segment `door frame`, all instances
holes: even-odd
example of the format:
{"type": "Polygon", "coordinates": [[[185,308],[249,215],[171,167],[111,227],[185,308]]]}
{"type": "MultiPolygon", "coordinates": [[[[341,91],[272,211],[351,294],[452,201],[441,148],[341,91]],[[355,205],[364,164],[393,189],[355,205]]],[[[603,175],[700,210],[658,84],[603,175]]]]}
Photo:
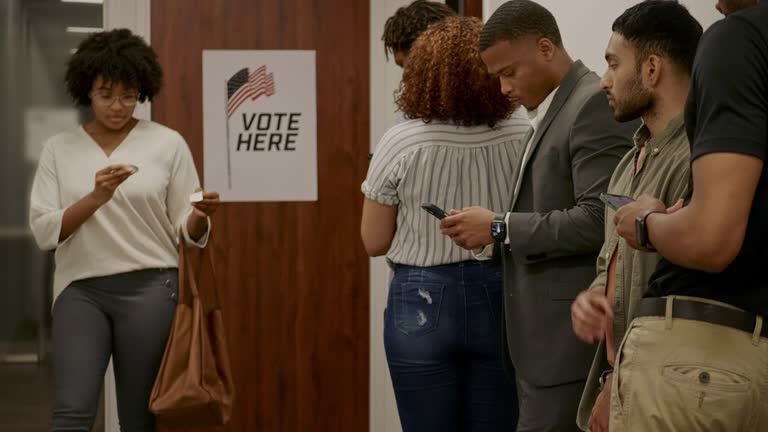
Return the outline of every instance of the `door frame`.
{"type": "MultiPolygon", "coordinates": [[[[383,330],[383,313],[386,306],[390,271],[383,257],[370,259],[369,276],[370,280],[369,291],[370,312],[369,323],[369,432],[401,432],[401,428],[384,349],[383,330]]],[[[396,9],[409,3],[413,0],[370,0],[370,33],[369,37],[370,65],[370,152],[373,152],[381,137],[396,121],[396,106],[392,95],[401,81],[401,70],[395,64],[392,56],[387,60],[385,56],[381,37],[386,19],[395,13],[396,9]]]]}

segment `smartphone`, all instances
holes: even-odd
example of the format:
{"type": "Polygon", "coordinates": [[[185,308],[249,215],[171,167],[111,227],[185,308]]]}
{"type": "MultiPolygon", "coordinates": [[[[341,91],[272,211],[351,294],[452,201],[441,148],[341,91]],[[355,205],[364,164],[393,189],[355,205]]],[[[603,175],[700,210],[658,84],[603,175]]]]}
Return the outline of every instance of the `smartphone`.
{"type": "Polygon", "coordinates": [[[600,198],[605,204],[614,210],[617,210],[621,207],[627,204],[631,203],[635,201],[633,198],[627,196],[605,193],[601,193],[600,198]]]}
{"type": "Polygon", "coordinates": [[[423,209],[435,217],[441,220],[446,217],[450,215],[439,207],[431,203],[425,203],[421,205],[422,209],[423,209]]]}

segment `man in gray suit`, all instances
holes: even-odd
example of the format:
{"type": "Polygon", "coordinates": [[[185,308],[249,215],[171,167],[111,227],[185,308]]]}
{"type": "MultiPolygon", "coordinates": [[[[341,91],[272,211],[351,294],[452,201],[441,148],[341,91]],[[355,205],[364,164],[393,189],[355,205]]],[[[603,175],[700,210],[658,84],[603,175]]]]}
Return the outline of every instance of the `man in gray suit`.
{"type": "Polygon", "coordinates": [[[604,238],[604,207],[598,195],[605,192],[614,168],[632,146],[631,138],[638,122],[622,123],[615,122],[605,94],[599,87],[600,78],[579,61],[574,62],[564,49],[556,21],[547,9],[530,0],[513,0],[502,5],[485,24],[480,43],[481,56],[490,72],[499,76],[502,92],[527,109],[533,126],[530,136],[522,144],[524,154],[509,212],[501,215],[479,207],[456,210],[440,224],[443,232],[465,249],[490,251],[495,242],[504,259],[506,343],[516,377],[520,402],[519,431],[579,431],[575,422],[576,412],[595,348],[578,340],[570,325],[570,305],[582,288],[594,279],[596,257],[604,238]]]}

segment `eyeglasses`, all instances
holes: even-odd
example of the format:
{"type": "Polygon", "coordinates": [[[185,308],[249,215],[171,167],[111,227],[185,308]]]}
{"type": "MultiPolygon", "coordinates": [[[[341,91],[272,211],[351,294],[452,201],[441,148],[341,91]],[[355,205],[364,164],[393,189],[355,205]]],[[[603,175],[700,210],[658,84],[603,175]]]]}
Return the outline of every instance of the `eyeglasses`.
{"type": "Polygon", "coordinates": [[[132,107],[136,105],[138,101],[138,96],[135,94],[129,94],[117,96],[105,94],[102,94],[97,92],[91,94],[91,99],[93,104],[105,108],[110,107],[118,100],[123,107],[132,107]]]}

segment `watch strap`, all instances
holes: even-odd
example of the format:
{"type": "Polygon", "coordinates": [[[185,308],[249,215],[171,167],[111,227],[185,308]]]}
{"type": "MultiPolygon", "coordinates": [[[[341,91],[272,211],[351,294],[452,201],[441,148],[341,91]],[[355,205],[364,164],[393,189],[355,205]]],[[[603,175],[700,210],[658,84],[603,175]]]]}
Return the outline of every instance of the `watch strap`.
{"type": "Polygon", "coordinates": [[[650,235],[647,224],[647,220],[650,215],[656,213],[663,214],[667,213],[663,211],[650,209],[645,211],[638,219],[640,225],[638,235],[638,241],[642,247],[651,250],[655,250],[650,241],[650,235]],[[642,236],[639,235],[642,233],[642,236]]]}

